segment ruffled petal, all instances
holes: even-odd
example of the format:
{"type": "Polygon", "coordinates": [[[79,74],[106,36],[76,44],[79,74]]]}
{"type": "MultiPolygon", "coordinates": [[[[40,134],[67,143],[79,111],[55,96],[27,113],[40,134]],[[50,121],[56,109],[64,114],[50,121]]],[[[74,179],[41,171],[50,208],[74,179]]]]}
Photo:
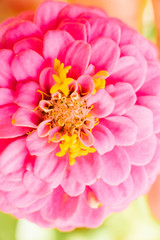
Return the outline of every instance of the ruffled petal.
{"type": "Polygon", "coordinates": [[[157,140],[155,136],[154,135],[144,140],[136,142],[133,146],[124,147],[129,157],[132,164],[138,166],[145,165],[151,161],[155,153],[157,145],[157,140]]]}
{"type": "Polygon", "coordinates": [[[28,109],[31,110],[35,109],[38,105],[40,100],[41,100],[42,96],[37,90],[41,89],[40,88],[39,84],[35,82],[31,81],[26,81],[28,82],[18,83],[16,89],[16,94],[15,99],[14,101],[20,106],[28,109]]]}
{"type": "Polygon", "coordinates": [[[102,120],[102,124],[103,124],[110,130],[113,135],[115,139],[115,144],[121,146],[125,146],[134,144],[136,141],[137,136],[138,128],[134,122],[132,120],[127,117],[121,116],[113,116],[109,117],[105,118],[107,119],[102,120]]]}
{"type": "Polygon", "coordinates": [[[0,67],[1,65],[0,72],[0,87],[9,87],[9,88],[14,86],[15,82],[11,69],[11,64],[14,54],[13,56],[13,51],[12,51],[8,49],[0,49],[0,67]]]}
{"type": "Polygon", "coordinates": [[[115,102],[115,107],[113,111],[113,114],[116,115],[122,115],[126,113],[135,103],[137,99],[136,95],[133,88],[130,84],[126,83],[119,82],[114,85],[109,85],[106,89],[113,98],[115,102]]]}
{"type": "Polygon", "coordinates": [[[101,176],[104,182],[105,182],[110,185],[118,185],[125,181],[128,177],[130,173],[131,167],[130,160],[124,148],[120,147],[114,147],[114,149],[112,151],[108,152],[101,156],[102,162],[102,172],[101,176]]]}
{"type": "Polygon", "coordinates": [[[109,205],[114,207],[117,205],[119,205],[125,201],[131,196],[133,189],[133,182],[131,177],[130,177],[124,181],[124,182],[117,186],[111,186],[107,184],[103,181],[101,180],[97,180],[91,187],[91,188],[101,203],[109,205]]]}
{"type": "Polygon", "coordinates": [[[74,41],[74,40],[70,34],[68,32],[64,31],[56,30],[52,30],[54,31],[48,31],[45,36],[44,38],[44,42],[43,53],[44,58],[50,60],[50,61],[53,67],[54,63],[54,59],[57,58],[58,58],[58,56],[64,48],[74,41]]]}
{"type": "Polygon", "coordinates": [[[29,127],[33,128],[37,128],[38,124],[39,124],[41,119],[39,117],[36,113],[25,108],[20,108],[13,114],[12,119],[12,124],[15,126],[29,127]]]}
{"type": "Polygon", "coordinates": [[[84,192],[85,188],[85,185],[83,184],[81,184],[77,181],[76,180],[72,175],[69,169],[67,170],[66,170],[65,174],[62,180],[61,185],[65,192],[70,196],[77,196],[84,192]]]}
{"type": "Polygon", "coordinates": [[[3,37],[4,45],[3,47],[6,48],[12,48],[15,43],[25,38],[29,37],[33,37],[42,38],[42,34],[38,27],[33,23],[30,21],[24,21],[20,23],[11,28],[7,31],[6,32],[3,37]]]}
{"type": "Polygon", "coordinates": [[[35,22],[37,26],[41,29],[41,31],[45,33],[46,31],[50,29],[50,30],[55,28],[56,26],[57,21],[57,17],[59,13],[59,12],[68,4],[64,2],[59,2],[48,1],[41,3],[39,7],[37,9],[35,15],[35,22]]]}
{"type": "Polygon", "coordinates": [[[91,114],[99,118],[105,117],[110,114],[113,110],[115,105],[114,101],[110,95],[103,89],[99,89],[97,93],[89,98],[87,102],[87,107],[89,107],[93,105],[93,109],[91,110],[91,114]]]}
{"type": "Polygon", "coordinates": [[[51,221],[53,221],[57,219],[65,221],[69,220],[76,210],[76,209],[78,205],[78,197],[71,197],[65,193],[61,187],[59,187],[55,189],[47,202],[47,204],[42,208],[41,212],[45,219],[51,221]]]}
{"type": "Polygon", "coordinates": [[[51,152],[56,148],[57,144],[52,142],[49,142],[48,137],[38,137],[37,132],[38,131],[34,131],[30,133],[26,140],[26,143],[28,148],[31,155],[37,155],[35,156],[45,155],[51,152]]]}
{"type": "Polygon", "coordinates": [[[10,104],[8,105],[2,106],[0,109],[0,130],[1,128],[0,134],[0,138],[13,138],[24,135],[30,131],[30,128],[26,127],[17,127],[12,124],[12,118],[13,114],[17,111],[18,107],[14,104],[10,104]]]}
{"type": "Polygon", "coordinates": [[[140,96],[142,97],[138,97],[138,104],[142,105],[148,108],[152,111],[153,115],[153,119],[154,131],[156,133],[160,132],[160,96],[140,96]]]}
{"type": "Polygon", "coordinates": [[[22,40],[18,42],[13,46],[13,50],[15,54],[19,54],[20,52],[25,50],[30,49],[40,54],[41,56],[42,54],[42,50],[43,44],[42,40],[39,39],[35,37],[31,38],[23,39],[22,40]]]}
{"type": "Polygon", "coordinates": [[[80,86],[80,89],[79,89],[81,97],[84,98],[89,98],[92,94],[94,90],[94,86],[95,87],[93,79],[88,75],[82,75],[84,76],[80,76],[77,80],[77,82],[80,86]]]}
{"type": "Polygon", "coordinates": [[[71,172],[72,176],[74,176],[77,181],[83,184],[89,185],[95,182],[98,177],[99,177],[100,173],[100,158],[99,154],[95,153],[93,154],[89,153],[88,155],[80,157],[77,157],[74,165],[70,167],[71,172]]]}
{"type": "Polygon", "coordinates": [[[25,161],[28,154],[28,151],[26,147],[26,138],[22,138],[15,140],[8,145],[1,154],[0,159],[0,167],[1,171],[3,174],[7,174],[10,173],[15,172],[20,169],[24,167],[25,161]]]}
{"type": "Polygon", "coordinates": [[[12,62],[12,64],[11,66],[13,74],[17,80],[17,81],[26,80],[33,80],[38,81],[39,75],[41,71],[43,66],[44,60],[37,52],[28,49],[22,52],[21,52],[17,55],[15,57],[12,62]]]}
{"type": "MultiPolygon", "coordinates": [[[[61,176],[63,172],[64,173],[66,166],[67,162],[65,157],[60,158],[56,156],[56,154],[58,150],[56,148],[54,151],[50,153],[45,155],[46,156],[41,156],[41,155],[37,157],[35,162],[34,169],[34,175],[46,181],[47,182],[52,183],[52,187],[58,187],[54,185],[54,182],[57,177],[61,177],[59,179],[61,182],[62,178],[61,176]]],[[[61,183],[59,182],[60,183],[56,185],[58,185],[61,183]]]]}
{"type": "Polygon", "coordinates": [[[150,109],[143,106],[138,105],[134,105],[126,114],[126,116],[133,120],[136,124],[138,128],[137,139],[139,141],[140,141],[147,138],[153,134],[153,115],[150,109]]]}
{"type": "Polygon", "coordinates": [[[101,124],[99,124],[93,128],[92,133],[94,137],[94,144],[93,144],[96,149],[100,155],[102,155],[107,152],[112,150],[115,144],[114,136],[113,135],[107,127],[101,124]]]}
{"type": "Polygon", "coordinates": [[[69,76],[75,79],[76,79],[84,73],[88,66],[90,58],[91,50],[90,45],[86,43],[83,41],[78,40],[76,41],[75,41],[65,48],[64,49],[60,54],[59,56],[59,60],[64,63],[65,66],[72,66],[72,67],[69,72],[68,75],[69,76]]]}
{"type": "Polygon", "coordinates": [[[118,60],[120,56],[120,50],[118,46],[113,40],[105,38],[106,37],[100,37],[90,43],[91,45],[91,56],[90,63],[94,65],[95,65],[96,71],[97,72],[102,70],[106,70],[110,75],[114,70],[117,64],[118,60]],[[106,49],[106,51],[103,50],[106,49]]]}
{"type": "Polygon", "coordinates": [[[0,88],[0,106],[7,104],[12,103],[14,98],[14,94],[15,94],[13,90],[6,88],[0,88]]]}

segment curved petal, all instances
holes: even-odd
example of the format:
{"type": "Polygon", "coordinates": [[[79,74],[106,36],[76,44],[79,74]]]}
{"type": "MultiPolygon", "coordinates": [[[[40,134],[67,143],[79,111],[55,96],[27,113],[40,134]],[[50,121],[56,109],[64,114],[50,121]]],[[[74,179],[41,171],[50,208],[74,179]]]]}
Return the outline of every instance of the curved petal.
{"type": "Polygon", "coordinates": [[[15,94],[13,90],[6,88],[0,88],[0,106],[3,105],[8,104],[13,102],[14,96],[15,94]]]}
{"type": "Polygon", "coordinates": [[[90,43],[91,45],[91,56],[90,63],[94,65],[95,65],[96,72],[103,70],[105,70],[110,74],[113,72],[117,64],[118,60],[120,56],[120,50],[118,46],[113,40],[105,38],[106,37],[100,37],[90,43]]]}
{"type": "Polygon", "coordinates": [[[94,142],[93,144],[96,149],[100,155],[104,155],[103,154],[112,150],[115,144],[115,142],[113,134],[109,131],[107,127],[99,123],[98,125],[93,128],[92,133],[94,137],[94,142]]]}
{"type": "Polygon", "coordinates": [[[19,53],[20,54],[16,55],[12,62],[12,64],[11,66],[13,74],[17,80],[17,81],[26,80],[33,80],[38,81],[39,75],[42,69],[44,63],[44,59],[36,52],[28,49],[24,51],[19,53]],[[34,62],[33,60],[34,58],[34,62]]]}
{"type": "Polygon", "coordinates": [[[38,131],[33,131],[35,132],[31,132],[28,136],[26,140],[26,143],[28,148],[31,155],[35,155],[38,156],[42,155],[42,156],[47,154],[51,152],[56,148],[57,144],[52,142],[49,142],[49,141],[48,137],[38,137],[37,132],[38,131]]]}
{"type": "Polygon", "coordinates": [[[14,101],[20,106],[28,109],[31,110],[35,109],[38,105],[40,100],[41,100],[42,96],[37,90],[41,89],[40,88],[39,84],[33,81],[29,81],[21,83],[21,82],[17,84],[16,90],[16,94],[15,99],[14,101]]]}
{"type": "Polygon", "coordinates": [[[83,41],[78,40],[76,41],[75,41],[65,48],[64,49],[59,55],[59,60],[64,63],[65,66],[69,66],[73,67],[69,70],[68,76],[73,78],[76,79],[84,73],[87,68],[89,63],[91,50],[90,45],[86,43],[83,41]]]}
{"type": "Polygon", "coordinates": [[[77,80],[77,84],[78,82],[80,94],[82,98],[89,98],[92,94],[94,90],[95,87],[93,79],[88,75],[84,75],[80,76],[77,80]]]}
{"type": "Polygon", "coordinates": [[[68,32],[64,31],[56,30],[52,30],[54,31],[48,31],[44,37],[44,42],[43,53],[43,57],[44,55],[45,59],[49,59],[53,67],[54,63],[54,59],[57,58],[58,58],[58,56],[64,48],[70,44],[70,43],[74,41],[74,40],[70,34],[68,32]]]}
{"type": "Polygon", "coordinates": [[[90,152],[88,155],[80,157],[77,157],[74,165],[70,167],[71,172],[72,176],[74,176],[77,181],[83,184],[89,185],[95,182],[98,177],[99,177],[100,173],[100,158],[99,154],[95,153],[91,154],[90,152]]]}
{"type": "Polygon", "coordinates": [[[91,110],[91,114],[99,118],[105,117],[110,114],[113,110],[115,105],[114,101],[110,95],[103,89],[99,89],[96,94],[90,97],[87,101],[87,107],[89,107],[93,105],[93,109],[91,110]]]}
{"type": "Polygon", "coordinates": [[[141,141],[136,142],[133,146],[124,147],[129,157],[132,164],[138,166],[145,165],[151,161],[155,153],[157,145],[157,141],[155,135],[151,136],[151,137],[141,141]]]}
{"type": "Polygon", "coordinates": [[[153,115],[150,109],[143,106],[138,105],[134,105],[126,114],[126,116],[133,120],[137,126],[138,127],[137,140],[140,141],[147,138],[153,134],[153,115]]]}
{"type": "Polygon", "coordinates": [[[14,138],[20,136],[22,136],[30,131],[30,128],[26,127],[17,127],[12,124],[12,118],[13,114],[17,111],[18,107],[14,104],[7,104],[9,105],[1,106],[0,111],[0,138],[14,138]]]}
{"type": "Polygon", "coordinates": [[[42,34],[38,27],[32,22],[30,21],[23,21],[12,27],[7,31],[6,32],[3,37],[4,45],[3,47],[6,48],[12,48],[15,43],[25,38],[29,37],[33,37],[42,38],[42,34]]]}
{"type": "Polygon", "coordinates": [[[110,130],[113,135],[115,139],[115,144],[121,146],[125,146],[134,144],[136,142],[138,129],[136,125],[132,120],[127,117],[121,116],[112,116],[110,117],[105,118],[107,119],[102,120],[102,124],[104,124],[110,130]]]}
{"type": "Polygon", "coordinates": [[[35,37],[33,37],[31,38],[23,39],[15,44],[13,47],[13,50],[15,54],[19,54],[22,51],[29,49],[33,50],[41,55],[42,55],[42,50],[43,44],[42,40],[39,39],[35,37]]]}
{"type": "Polygon", "coordinates": [[[86,146],[88,147],[93,145],[94,141],[94,138],[91,132],[87,129],[83,128],[84,129],[80,129],[79,132],[79,138],[82,143],[86,146]]]}
{"type": "Polygon", "coordinates": [[[81,184],[77,181],[76,180],[72,175],[69,169],[67,170],[66,170],[65,174],[62,180],[61,185],[65,192],[70,196],[77,196],[84,192],[85,188],[85,185],[83,184],[81,184]]]}
{"type": "Polygon", "coordinates": [[[25,108],[20,108],[13,114],[12,119],[12,124],[15,126],[29,127],[33,128],[37,128],[38,124],[39,124],[41,119],[39,117],[36,113],[32,111],[25,108]]]}
{"type": "Polygon", "coordinates": [[[11,63],[13,59],[14,55],[13,56],[13,51],[12,51],[8,49],[0,49],[0,67],[1,65],[0,72],[0,87],[9,87],[9,88],[14,86],[15,82],[11,69],[11,63]]]}
{"type": "Polygon", "coordinates": [[[125,181],[128,177],[130,173],[131,167],[129,156],[127,154],[124,148],[120,147],[114,147],[114,148],[112,151],[108,152],[101,156],[102,162],[102,172],[101,176],[104,182],[105,182],[110,185],[118,185],[125,181]]]}
{"type": "Polygon", "coordinates": [[[44,120],[46,121],[42,121],[37,128],[37,133],[39,137],[46,137],[49,133],[50,129],[51,131],[50,124],[51,120],[44,120]]]}
{"type": "Polygon", "coordinates": [[[113,114],[116,115],[122,115],[126,113],[135,103],[137,99],[136,95],[133,88],[130,84],[126,83],[119,82],[114,85],[109,85],[106,89],[113,98],[115,102],[115,107],[113,111],[113,114]]]}
{"type": "Polygon", "coordinates": [[[41,155],[37,157],[35,163],[34,168],[34,172],[35,176],[36,176],[46,181],[47,182],[51,183],[55,181],[56,177],[57,177],[63,173],[66,167],[67,162],[65,157],[61,158],[60,158],[56,156],[57,150],[56,148],[54,151],[50,153],[45,155],[46,156],[41,156],[41,155]]]}
{"type": "Polygon", "coordinates": [[[41,29],[41,31],[45,33],[46,31],[50,29],[50,30],[55,28],[57,20],[58,13],[68,4],[64,2],[59,2],[47,1],[42,3],[41,3],[39,7],[37,9],[35,15],[35,22],[37,26],[41,29]]]}
{"type": "Polygon", "coordinates": [[[45,196],[51,192],[52,190],[49,184],[48,184],[44,181],[34,175],[33,172],[29,171],[26,171],[24,174],[23,179],[23,183],[27,191],[37,195],[40,197],[45,196]]]}
{"type": "Polygon", "coordinates": [[[117,186],[111,186],[105,183],[104,181],[100,180],[96,181],[91,187],[91,188],[101,203],[106,204],[110,206],[117,207],[115,206],[119,205],[124,202],[131,196],[133,188],[133,182],[131,177],[130,177],[124,181],[124,182],[117,186]]]}
{"type": "Polygon", "coordinates": [[[42,208],[41,213],[44,217],[46,219],[50,221],[53,221],[57,219],[65,221],[69,220],[71,217],[75,212],[78,205],[78,197],[71,197],[65,193],[61,187],[59,187],[55,189],[47,202],[47,204],[42,208]]]}
{"type": "Polygon", "coordinates": [[[153,114],[153,118],[154,132],[157,133],[160,131],[160,123],[159,125],[160,121],[160,96],[140,96],[142,97],[138,97],[138,104],[143,105],[151,110],[153,114]]]}
{"type": "Polygon", "coordinates": [[[55,83],[55,82],[52,76],[53,74],[53,68],[49,67],[48,68],[44,68],[40,74],[39,81],[41,88],[45,90],[46,91],[48,92],[46,93],[50,93],[51,86],[52,87],[55,83]]]}
{"type": "Polygon", "coordinates": [[[28,151],[26,147],[26,138],[20,138],[16,140],[15,140],[8,145],[3,151],[1,154],[0,159],[0,170],[3,174],[7,174],[10,173],[15,172],[20,169],[24,167],[25,161],[28,154],[28,151]]]}

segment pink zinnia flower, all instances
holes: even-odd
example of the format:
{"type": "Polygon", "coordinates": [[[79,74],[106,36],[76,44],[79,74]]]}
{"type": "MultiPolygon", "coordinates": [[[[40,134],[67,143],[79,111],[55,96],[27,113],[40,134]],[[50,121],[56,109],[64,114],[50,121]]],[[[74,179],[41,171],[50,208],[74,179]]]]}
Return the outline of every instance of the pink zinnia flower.
{"type": "Polygon", "coordinates": [[[9,19],[0,25],[0,147],[1,151],[0,160],[0,208],[3,212],[10,213],[19,218],[26,218],[44,227],[56,227],[62,230],[70,230],[76,227],[98,227],[110,213],[122,210],[132,201],[147,191],[160,169],[160,145],[156,134],[160,132],[160,68],[155,47],[140,35],[116,19],[110,18],[101,10],[94,8],[87,8],[62,2],[47,1],[41,4],[35,13],[24,13],[15,18],[9,19]]]}

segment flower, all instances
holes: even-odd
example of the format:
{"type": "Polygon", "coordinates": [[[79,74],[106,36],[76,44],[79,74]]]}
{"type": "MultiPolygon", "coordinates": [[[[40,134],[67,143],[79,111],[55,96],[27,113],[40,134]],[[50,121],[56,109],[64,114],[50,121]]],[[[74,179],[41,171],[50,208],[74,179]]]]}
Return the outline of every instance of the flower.
{"type": "Polygon", "coordinates": [[[132,201],[146,192],[152,184],[160,169],[159,149],[160,115],[160,66],[155,48],[150,42],[118,20],[108,17],[102,10],[95,8],[88,8],[78,5],[71,5],[64,2],[46,1],[39,6],[35,13],[26,12],[15,18],[9,19],[0,25],[0,152],[0,208],[3,212],[10,213],[18,218],[25,218],[44,227],[55,227],[61,230],[68,231],[78,227],[87,227],[91,228],[99,226],[110,213],[123,210],[132,201]]]}

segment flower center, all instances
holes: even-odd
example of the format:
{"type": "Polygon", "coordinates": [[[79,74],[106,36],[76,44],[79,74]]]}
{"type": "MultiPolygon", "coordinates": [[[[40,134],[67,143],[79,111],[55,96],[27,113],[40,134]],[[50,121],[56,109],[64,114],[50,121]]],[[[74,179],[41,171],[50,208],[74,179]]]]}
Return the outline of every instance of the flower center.
{"type": "Polygon", "coordinates": [[[92,134],[92,130],[97,123],[98,119],[91,115],[92,106],[88,108],[87,103],[88,97],[95,94],[99,89],[105,87],[105,80],[101,76],[108,76],[108,73],[104,71],[99,72],[91,78],[92,84],[94,87],[89,95],[87,91],[84,94],[82,91],[82,86],[78,82],[71,78],[67,78],[67,74],[71,67],[70,66],[64,67],[64,63],[61,64],[59,60],[55,59],[54,70],[53,78],[55,83],[50,90],[50,96],[40,91],[38,91],[42,93],[42,99],[39,104],[38,108],[42,115],[43,121],[38,127],[42,132],[44,131],[49,137],[49,141],[59,142],[60,152],[55,155],[61,157],[68,153],[70,165],[73,165],[75,162],[75,158],[86,155],[91,152],[92,153],[97,150],[92,147],[93,145],[94,139],[92,134]]]}

